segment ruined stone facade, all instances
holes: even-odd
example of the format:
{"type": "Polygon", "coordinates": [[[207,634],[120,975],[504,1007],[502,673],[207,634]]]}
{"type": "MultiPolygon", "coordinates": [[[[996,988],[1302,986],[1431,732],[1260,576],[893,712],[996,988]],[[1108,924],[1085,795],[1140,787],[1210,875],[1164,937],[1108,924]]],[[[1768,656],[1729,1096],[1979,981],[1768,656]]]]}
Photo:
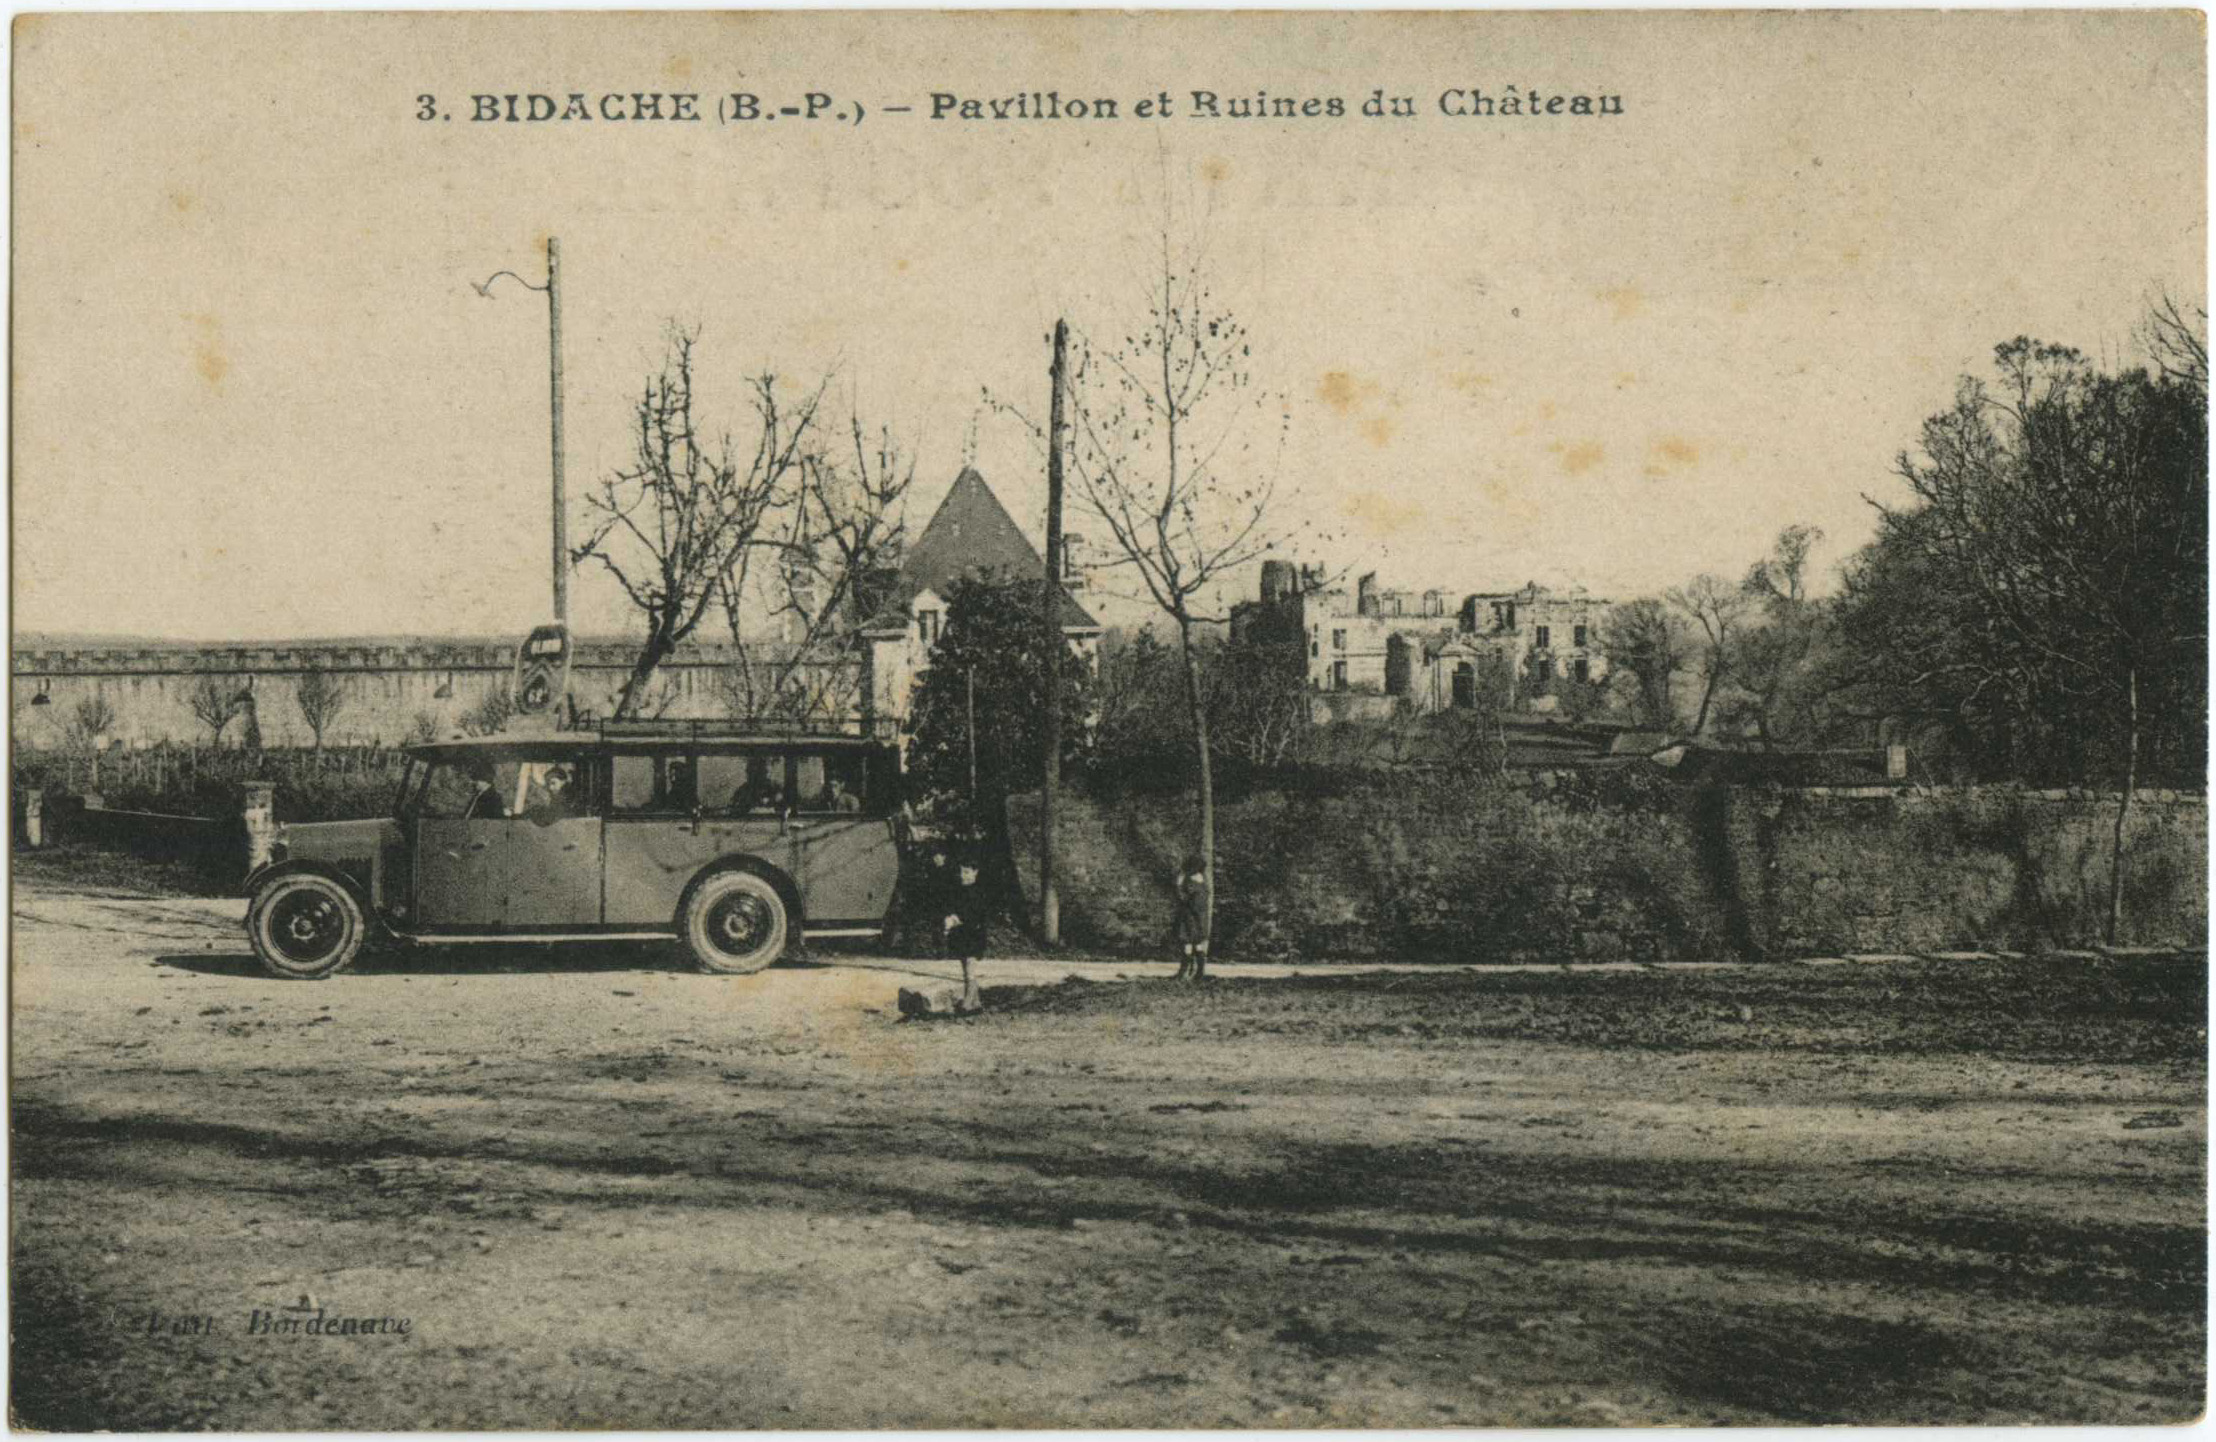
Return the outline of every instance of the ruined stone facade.
{"type": "MultiPolygon", "coordinates": [[[[1517,591],[1468,593],[1451,606],[1445,590],[1383,590],[1372,572],[1359,577],[1352,589],[1325,580],[1320,568],[1264,561],[1259,598],[1234,607],[1231,623],[1233,644],[1298,644],[1308,687],[1320,695],[1375,695],[1425,712],[1475,705],[1483,692],[1498,687],[1498,704],[1538,711],[1553,709],[1553,690],[1562,683],[1603,681],[1607,665],[1597,646],[1597,627],[1609,604],[1579,589],[1555,590],[1531,584],[1517,591]]],[[[1325,706],[1328,715],[1350,714],[1344,706],[1325,706]]]]}

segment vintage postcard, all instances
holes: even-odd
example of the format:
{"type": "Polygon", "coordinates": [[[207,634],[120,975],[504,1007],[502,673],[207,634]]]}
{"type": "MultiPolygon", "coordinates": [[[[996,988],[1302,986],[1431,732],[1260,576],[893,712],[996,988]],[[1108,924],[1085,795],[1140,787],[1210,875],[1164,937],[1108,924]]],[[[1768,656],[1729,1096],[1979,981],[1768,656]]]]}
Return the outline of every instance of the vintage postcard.
{"type": "Polygon", "coordinates": [[[26,14],[13,21],[10,381],[10,1420],[36,1431],[1437,1427],[2184,1423],[2206,1407],[2208,525],[2206,16],[2126,12],[26,14]]]}

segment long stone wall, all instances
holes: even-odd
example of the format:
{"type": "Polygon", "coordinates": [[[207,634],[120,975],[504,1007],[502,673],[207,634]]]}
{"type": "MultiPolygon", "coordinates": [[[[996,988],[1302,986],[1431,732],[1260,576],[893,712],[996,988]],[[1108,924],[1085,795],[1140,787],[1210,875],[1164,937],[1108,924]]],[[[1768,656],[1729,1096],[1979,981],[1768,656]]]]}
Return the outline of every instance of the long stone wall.
{"type": "MultiPolygon", "coordinates": [[[[1718,787],[1666,791],[1631,809],[1569,804],[1516,792],[1480,796],[1259,794],[1218,807],[1218,949],[1226,955],[1452,961],[1673,960],[2087,945],[2103,937],[2115,796],[1999,787],[1939,790],[1718,787]]],[[[1142,796],[1108,803],[1071,796],[1059,815],[1063,918],[1072,941],[1113,950],[1161,955],[1170,922],[1170,879],[1192,835],[1190,799],[1142,796]]],[[[2206,797],[2152,790],[2137,795],[2128,829],[2123,944],[2205,945],[2207,933],[2206,797]]],[[[1019,877],[1036,886],[1036,802],[1019,798],[1009,809],[1019,877]]]]}
{"type": "MultiPolygon", "coordinates": [[[[192,697],[210,677],[230,695],[250,692],[265,745],[307,745],[313,738],[293,691],[302,673],[320,668],[337,679],[345,703],[324,739],[337,745],[409,740],[422,716],[441,734],[449,734],[492,693],[513,683],[514,642],[444,642],[224,647],[83,647],[18,650],[12,653],[11,730],[19,746],[42,750],[67,743],[82,700],[101,696],[115,712],[110,738],[133,746],[165,741],[207,741],[211,730],[194,715],[192,697]]],[[[726,680],[736,656],[728,644],[683,647],[657,676],[672,698],[664,714],[680,717],[727,715],[726,680]]],[[[605,717],[629,673],[636,649],[621,642],[583,642],[575,648],[571,693],[581,707],[605,717]]],[[[233,717],[223,735],[235,745],[244,729],[243,717],[233,717]]]]}
{"type": "MultiPolygon", "coordinates": [[[[2088,944],[2101,937],[2105,921],[2118,797],[2115,793],[2006,787],[1922,789],[1867,788],[1741,789],[1735,795],[1733,835],[1738,890],[1747,900],[1750,938],[1771,954],[1940,950],[1981,944],[2008,947],[2088,944]]],[[[2126,829],[2121,943],[2205,943],[2207,932],[2207,806],[2203,794],[2149,790],[2135,794],[2126,829]]]]}

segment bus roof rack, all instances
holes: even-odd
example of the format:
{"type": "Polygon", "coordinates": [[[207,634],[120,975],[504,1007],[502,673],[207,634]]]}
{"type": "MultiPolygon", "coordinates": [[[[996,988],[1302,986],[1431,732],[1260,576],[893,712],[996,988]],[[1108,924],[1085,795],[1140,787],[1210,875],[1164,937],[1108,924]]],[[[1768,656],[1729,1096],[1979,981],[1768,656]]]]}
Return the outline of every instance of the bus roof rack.
{"type": "Polygon", "coordinates": [[[752,716],[708,718],[602,718],[593,724],[602,738],[674,740],[791,739],[872,739],[890,742],[898,736],[896,718],[859,716],[829,717],[752,716]]]}

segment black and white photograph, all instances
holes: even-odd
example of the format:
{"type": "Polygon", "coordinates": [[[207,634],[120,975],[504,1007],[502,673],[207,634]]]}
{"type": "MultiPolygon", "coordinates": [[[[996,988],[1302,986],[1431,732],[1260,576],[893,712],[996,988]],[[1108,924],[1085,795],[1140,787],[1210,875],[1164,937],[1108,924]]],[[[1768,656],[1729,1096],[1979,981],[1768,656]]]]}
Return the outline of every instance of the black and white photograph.
{"type": "Polygon", "coordinates": [[[2192,1424],[2206,1412],[2208,1337],[2208,37],[2202,11],[25,12],[10,29],[8,1423],[25,1432],[1257,1430],[2192,1424]]]}

